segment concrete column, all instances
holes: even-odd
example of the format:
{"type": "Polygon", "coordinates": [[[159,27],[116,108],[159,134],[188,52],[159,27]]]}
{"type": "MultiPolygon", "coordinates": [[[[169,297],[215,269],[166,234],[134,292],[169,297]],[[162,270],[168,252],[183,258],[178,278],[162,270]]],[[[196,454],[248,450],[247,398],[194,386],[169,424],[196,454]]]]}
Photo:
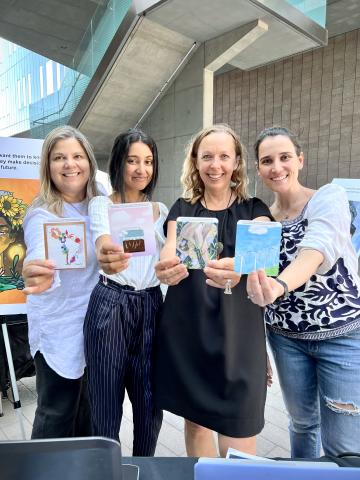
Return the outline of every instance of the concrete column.
{"type": "Polygon", "coordinates": [[[259,38],[268,31],[268,26],[263,20],[257,20],[212,40],[206,43],[206,50],[205,54],[206,64],[203,73],[203,127],[207,127],[213,123],[213,87],[214,73],[238,55],[259,38]]]}

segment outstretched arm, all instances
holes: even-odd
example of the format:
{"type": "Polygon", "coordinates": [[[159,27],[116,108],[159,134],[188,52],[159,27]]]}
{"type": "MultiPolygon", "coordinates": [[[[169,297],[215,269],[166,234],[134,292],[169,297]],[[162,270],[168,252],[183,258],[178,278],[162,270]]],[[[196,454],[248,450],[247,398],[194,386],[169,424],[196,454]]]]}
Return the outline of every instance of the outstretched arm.
{"type": "MultiPolygon", "coordinates": [[[[311,249],[302,249],[296,259],[277,277],[286,283],[289,291],[294,290],[308,281],[313,274],[315,274],[324,259],[323,255],[320,251],[311,249]]],[[[272,277],[268,277],[263,270],[259,270],[248,275],[247,286],[247,291],[250,298],[253,302],[261,306],[264,306],[274,302],[276,299],[284,294],[284,287],[272,277]]]]}

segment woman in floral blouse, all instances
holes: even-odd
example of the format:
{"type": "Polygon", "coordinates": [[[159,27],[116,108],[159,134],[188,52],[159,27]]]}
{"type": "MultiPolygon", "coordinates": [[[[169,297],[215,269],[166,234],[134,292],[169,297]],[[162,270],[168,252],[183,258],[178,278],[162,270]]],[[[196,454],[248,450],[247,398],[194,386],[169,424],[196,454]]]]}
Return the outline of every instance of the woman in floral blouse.
{"type": "Polygon", "coordinates": [[[276,195],[270,210],[274,218],[282,223],[282,238],[280,262],[280,274],[278,278],[267,277],[263,271],[255,272],[248,277],[248,294],[254,303],[265,306],[269,340],[273,353],[285,402],[290,416],[289,426],[292,457],[319,457],[321,443],[326,455],[334,455],[347,451],[360,451],[360,280],[357,272],[358,264],[350,234],[351,216],[345,191],[337,185],[328,184],[315,191],[300,184],[298,179],[299,171],[303,168],[304,158],[297,140],[291,132],[281,127],[270,127],[261,132],[255,144],[258,173],[264,182],[276,195]]]}

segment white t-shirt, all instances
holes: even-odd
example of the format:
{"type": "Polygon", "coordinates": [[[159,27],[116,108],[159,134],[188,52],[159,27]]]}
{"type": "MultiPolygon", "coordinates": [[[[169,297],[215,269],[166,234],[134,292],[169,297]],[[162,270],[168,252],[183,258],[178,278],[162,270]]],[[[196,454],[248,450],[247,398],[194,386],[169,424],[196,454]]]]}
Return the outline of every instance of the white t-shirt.
{"type": "MultiPolygon", "coordinates": [[[[27,307],[30,349],[33,356],[39,351],[43,354],[48,365],[57,373],[64,378],[75,379],[81,377],[84,371],[85,363],[83,347],[83,324],[90,295],[98,279],[98,267],[89,225],[89,218],[87,214],[87,200],[80,203],[70,204],[64,202],[64,217],[86,221],[87,251],[87,265],[86,269],[56,271],[52,287],[47,291],[39,295],[28,295],[27,300],[27,307]]],[[[59,217],[43,208],[30,209],[24,220],[24,230],[25,242],[27,247],[26,260],[45,259],[43,224],[50,221],[61,221],[59,217]]]]}
{"type": "MultiPolygon", "coordinates": [[[[165,242],[165,238],[163,230],[163,225],[168,213],[167,207],[158,201],[160,215],[154,225],[155,231],[157,254],[153,256],[141,256],[130,258],[129,267],[125,270],[119,273],[113,275],[109,275],[100,270],[100,273],[110,279],[122,285],[128,285],[133,287],[137,290],[141,290],[147,288],[159,285],[159,281],[156,276],[154,267],[159,258],[160,251],[165,242]]],[[[90,227],[94,244],[101,235],[110,235],[110,230],[108,212],[108,207],[113,204],[110,198],[98,196],[92,199],[89,204],[90,227]]]]}

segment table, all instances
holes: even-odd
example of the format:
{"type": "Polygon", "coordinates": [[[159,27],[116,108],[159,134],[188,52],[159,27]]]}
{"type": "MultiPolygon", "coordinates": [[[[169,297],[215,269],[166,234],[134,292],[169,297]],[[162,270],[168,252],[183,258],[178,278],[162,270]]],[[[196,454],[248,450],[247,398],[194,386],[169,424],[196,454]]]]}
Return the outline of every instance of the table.
{"type": "MultiPolygon", "coordinates": [[[[139,480],[193,480],[194,476],[194,466],[198,459],[197,458],[177,457],[123,457],[122,463],[127,464],[131,464],[139,466],[140,471],[139,480]]],[[[127,480],[125,477],[123,480],[127,480]]]]}

